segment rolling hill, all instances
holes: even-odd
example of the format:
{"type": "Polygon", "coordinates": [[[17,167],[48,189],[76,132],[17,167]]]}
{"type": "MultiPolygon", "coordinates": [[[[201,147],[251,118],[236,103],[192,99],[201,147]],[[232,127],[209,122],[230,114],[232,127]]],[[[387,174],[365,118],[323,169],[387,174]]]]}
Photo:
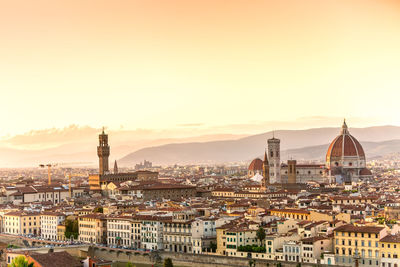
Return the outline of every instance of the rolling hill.
{"type": "MultiPolygon", "coordinates": [[[[282,160],[286,160],[290,157],[300,160],[323,160],[330,141],[339,134],[340,128],[316,128],[318,129],[298,130],[283,130],[255,135],[233,140],[206,142],[175,143],[145,148],[135,151],[120,159],[118,163],[123,166],[131,166],[145,159],[153,161],[156,164],[168,164],[215,163],[233,162],[246,161],[262,155],[266,144],[266,140],[274,135],[281,140],[282,160]]],[[[366,152],[368,158],[376,157],[400,151],[400,127],[392,126],[376,126],[378,127],[358,128],[354,128],[350,129],[351,134],[357,138],[362,144],[366,152]]]]}

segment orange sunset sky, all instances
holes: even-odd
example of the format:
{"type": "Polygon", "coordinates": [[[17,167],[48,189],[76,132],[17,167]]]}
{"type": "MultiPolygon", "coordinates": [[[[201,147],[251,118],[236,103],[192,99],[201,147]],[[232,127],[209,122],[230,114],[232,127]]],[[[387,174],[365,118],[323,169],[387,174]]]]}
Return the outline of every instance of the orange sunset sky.
{"type": "Polygon", "coordinates": [[[62,128],[72,124],[99,128],[104,125],[112,129],[178,129],[188,127],[195,131],[207,128],[209,132],[220,132],[238,134],[271,130],[275,127],[293,128],[327,126],[340,126],[343,117],[347,117],[353,127],[388,124],[400,125],[399,107],[400,91],[400,1],[374,0],[263,0],[211,0],[147,0],[135,1],[35,0],[0,1],[0,81],[1,99],[0,136],[7,137],[39,129],[62,128]],[[243,125],[234,128],[227,125],[243,125]]]}

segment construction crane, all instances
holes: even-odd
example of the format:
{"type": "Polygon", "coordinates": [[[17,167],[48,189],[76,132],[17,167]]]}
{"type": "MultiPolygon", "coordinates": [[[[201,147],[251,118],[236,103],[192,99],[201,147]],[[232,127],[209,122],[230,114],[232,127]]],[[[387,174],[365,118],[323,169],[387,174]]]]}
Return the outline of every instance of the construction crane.
{"type": "Polygon", "coordinates": [[[71,178],[74,177],[81,177],[81,174],[79,174],[71,173],[71,169],[67,169],[64,173],[64,176],[67,177],[68,177],[69,183],[69,197],[72,198],[72,193],[71,178]]]}
{"type": "Polygon", "coordinates": [[[40,164],[39,166],[40,168],[44,168],[47,167],[48,171],[48,185],[51,185],[51,168],[57,166],[57,164],[40,164]]]}

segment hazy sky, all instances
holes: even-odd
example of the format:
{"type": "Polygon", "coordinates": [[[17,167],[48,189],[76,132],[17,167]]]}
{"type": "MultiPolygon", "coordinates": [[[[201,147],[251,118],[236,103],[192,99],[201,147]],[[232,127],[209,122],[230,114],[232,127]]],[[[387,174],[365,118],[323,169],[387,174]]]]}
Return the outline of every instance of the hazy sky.
{"type": "Polygon", "coordinates": [[[399,108],[400,90],[400,2],[380,0],[287,0],[265,1],[190,0],[90,1],[80,0],[18,1],[0,0],[0,83],[1,97],[0,136],[23,133],[33,129],[60,128],[73,124],[97,127],[105,125],[113,129],[134,129],[138,128],[165,129],[187,126],[206,125],[217,130],[224,125],[257,124],[272,121],[294,121],[298,118],[328,117],[353,119],[353,126],[364,126],[376,124],[400,124],[399,108]]]}

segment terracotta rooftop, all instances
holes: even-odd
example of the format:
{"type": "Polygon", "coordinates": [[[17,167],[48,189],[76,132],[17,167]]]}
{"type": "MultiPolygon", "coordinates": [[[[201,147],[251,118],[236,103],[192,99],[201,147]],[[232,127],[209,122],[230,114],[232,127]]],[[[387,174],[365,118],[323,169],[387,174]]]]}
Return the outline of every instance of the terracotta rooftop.
{"type": "Polygon", "coordinates": [[[395,234],[397,235],[392,235],[390,234],[384,237],[379,241],[381,242],[385,242],[396,243],[400,243],[400,233],[395,234]]]}
{"type": "Polygon", "coordinates": [[[337,232],[348,232],[365,233],[372,233],[379,234],[384,228],[385,227],[369,226],[356,226],[349,224],[341,226],[340,226],[334,230],[337,232]]]}
{"type": "Polygon", "coordinates": [[[60,251],[62,252],[50,252],[45,254],[33,253],[28,256],[33,259],[36,262],[40,264],[40,266],[49,267],[81,267],[82,265],[81,263],[65,251],[60,251]]]}

